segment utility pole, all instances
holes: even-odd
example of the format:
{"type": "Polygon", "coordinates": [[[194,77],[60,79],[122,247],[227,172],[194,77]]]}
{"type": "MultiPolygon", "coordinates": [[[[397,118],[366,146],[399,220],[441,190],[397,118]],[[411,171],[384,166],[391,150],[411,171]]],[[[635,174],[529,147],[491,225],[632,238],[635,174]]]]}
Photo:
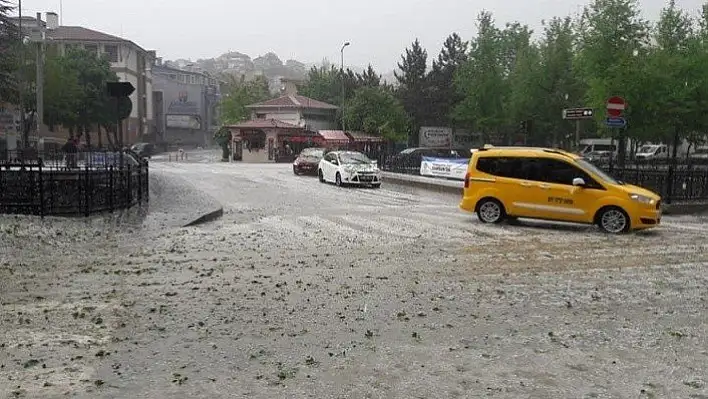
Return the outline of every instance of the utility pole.
{"type": "Polygon", "coordinates": [[[37,138],[41,137],[41,131],[43,124],[43,116],[44,108],[43,99],[44,77],[43,65],[44,59],[43,53],[44,31],[41,24],[41,13],[37,12],[36,16],[37,20],[37,27],[39,35],[37,42],[36,71],[36,107],[37,129],[37,138]]]}
{"type": "Polygon", "coordinates": [[[341,76],[341,99],[340,110],[342,113],[342,125],[344,132],[346,130],[344,123],[343,112],[345,97],[345,87],[344,64],[344,51],[345,47],[349,46],[351,42],[345,42],[341,48],[340,52],[341,54],[341,66],[340,70],[341,76]]]}
{"type": "Polygon", "coordinates": [[[19,38],[20,64],[19,72],[18,87],[20,118],[20,125],[24,148],[27,148],[28,135],[25,131],[25,121],[24,98],[24,90],[25,78],[24,74],[25,60],[24,38],[22,22],[22,0],[18,0],[18,6],[19,24],[18,22],[19,38]]]}

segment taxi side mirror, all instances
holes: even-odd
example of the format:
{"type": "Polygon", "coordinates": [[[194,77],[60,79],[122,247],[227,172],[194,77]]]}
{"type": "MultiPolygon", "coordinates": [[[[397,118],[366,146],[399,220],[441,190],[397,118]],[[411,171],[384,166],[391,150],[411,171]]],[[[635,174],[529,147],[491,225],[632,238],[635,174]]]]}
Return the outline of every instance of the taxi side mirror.
{"type": "Polygon", "coordinates": [[[578,187],[585,187],[586,185],[586,183],[583,178],[574,178],[572,181],[572,185],[578,187]]]}

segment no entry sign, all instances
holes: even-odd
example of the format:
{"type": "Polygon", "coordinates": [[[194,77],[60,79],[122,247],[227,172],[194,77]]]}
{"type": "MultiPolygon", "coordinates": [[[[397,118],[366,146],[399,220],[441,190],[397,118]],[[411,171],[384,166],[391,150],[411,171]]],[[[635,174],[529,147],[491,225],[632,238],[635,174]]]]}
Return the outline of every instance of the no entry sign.
{"type": "Polygon", "coordinates": [[[606,106],[607,110],[607,114],[612,117],[620,117],[626,108],[626,101],[621,97],[615,96],[608,99],[606,106]]]}

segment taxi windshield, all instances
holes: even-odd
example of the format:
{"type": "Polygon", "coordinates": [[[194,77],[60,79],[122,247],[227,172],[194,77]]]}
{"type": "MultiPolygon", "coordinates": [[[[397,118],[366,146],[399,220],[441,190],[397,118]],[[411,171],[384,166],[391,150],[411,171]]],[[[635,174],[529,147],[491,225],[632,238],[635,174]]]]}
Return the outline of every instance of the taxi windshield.
{"type": "Polygon", "coordinates": [[[590,172],[596,176],[603,181],[610,184],[621,184],[621,183],[590,162],[582,158],[578,158],[580,159],[576,159],[576,163],[582,168],[590,172]]]}

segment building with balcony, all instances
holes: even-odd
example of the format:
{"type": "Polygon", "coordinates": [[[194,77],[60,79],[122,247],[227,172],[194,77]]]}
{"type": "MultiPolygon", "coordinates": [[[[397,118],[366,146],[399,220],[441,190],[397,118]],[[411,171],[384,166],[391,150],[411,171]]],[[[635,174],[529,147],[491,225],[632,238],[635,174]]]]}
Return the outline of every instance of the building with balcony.
{"type": "Polygon", "coordinates": [[[153,85],[153,105],[156,134],[156,142],[168,147],[181,146],[206,146],[210,144],[214,134],[218,128],[219,119],[220,81],[206,73],[164,65],[158,57],[152,67],[153,85]]]}

